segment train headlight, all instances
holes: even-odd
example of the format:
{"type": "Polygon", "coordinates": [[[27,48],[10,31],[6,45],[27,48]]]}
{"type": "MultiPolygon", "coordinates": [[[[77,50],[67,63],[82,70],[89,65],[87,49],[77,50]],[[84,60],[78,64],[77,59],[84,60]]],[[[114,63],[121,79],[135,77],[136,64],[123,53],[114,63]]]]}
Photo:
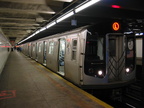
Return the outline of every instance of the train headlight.
{"type": "Polygon", "coordinates": [[[129,73],[130,72],[130,68],[126,68],[126,73],[129,73]]]}
{"type": "Polygon", "coordinates": [[[97,73],[97,77],[102,78],[104,78],[105,75],[103,70],[98,70],[97,73]]]}
{"type": "Polygon", "coordinates": [[[103,75],[103,71],[101,70],[99,70],[98,73],[99,76],[102,76],[103,75]]]}

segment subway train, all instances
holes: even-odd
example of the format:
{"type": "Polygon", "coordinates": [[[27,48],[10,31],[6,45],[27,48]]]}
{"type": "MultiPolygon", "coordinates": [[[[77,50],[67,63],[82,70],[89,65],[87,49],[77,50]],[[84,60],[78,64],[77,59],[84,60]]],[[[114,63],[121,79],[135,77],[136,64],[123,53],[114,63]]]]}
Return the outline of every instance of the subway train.
{"type": "Polygon", "coordinates": [[[33,41],[25,43],[20,45],[23,53],[60,75],[74,84],[82,88],[86,89],[117,88],[125,86],[135,81],[136,61],[136,52],[135,35],[131,33],[125,33],[124,30],[119,22],[109,22],[107,23],[97,24],[89,26],[80,27],[73,30],[60,33],[49,36],[33,41]]]}
{"type": "Polygon", "coordinates": [[[8,57],[10,53],[10,50],[11,44],[10,44],[8,39],[6,38],[0,28],[0,75],[2,71],[6,62],[8,57]]]}

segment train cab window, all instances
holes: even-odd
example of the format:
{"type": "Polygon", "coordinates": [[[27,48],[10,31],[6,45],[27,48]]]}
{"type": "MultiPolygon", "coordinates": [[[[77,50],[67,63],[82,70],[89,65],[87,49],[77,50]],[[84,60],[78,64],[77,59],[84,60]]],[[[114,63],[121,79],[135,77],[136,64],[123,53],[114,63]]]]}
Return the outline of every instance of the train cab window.
{"type": "Polygon", "coordinates": [[[74,39],[72,41],[72,60],[76,60],[76,56],[77,46],[77,41],[78,40],[74,39]]]}
{"type": "Polygon", "coordinates": [[[104,71],[103,72],[104,75],[105,73],[105,66],[104,57],[105,59],[104,55],[105,55],[104,51],[105,45],[104,47],[105,43],[104,45],[105,39],[105,37],[96,35],[89,35],[87,36],[86,45],[85,55],[84,70],[85,74],[88,75],[96,77],[99,77],[97,72],[100,70],[104,71]]]}
{"type": "Polygon", "coordinates": [[[51,54],[53,54],[54,50],[54,42],[50,42],[49,45],[49,49],[48,53],[51,54]]]}
{"type": "Polygon", "coordinates": [[[86,55],[87,59],[99,60],[103,60],[104,59],[103,54],[103,38],[99,38],[95,39],[88,39],[86,43],[86,55]]]}

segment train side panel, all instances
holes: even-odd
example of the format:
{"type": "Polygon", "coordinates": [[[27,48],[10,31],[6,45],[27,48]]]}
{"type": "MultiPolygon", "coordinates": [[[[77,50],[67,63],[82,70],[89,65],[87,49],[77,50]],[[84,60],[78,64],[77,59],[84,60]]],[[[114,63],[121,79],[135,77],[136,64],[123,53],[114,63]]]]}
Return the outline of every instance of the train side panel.
{"type": "Polygon", "coordinates": [[[80,35],[82,34],[78,33],[73,33],[75,34],[71,34],[67,36],[66,52],[65,61],[65,77],[70,80],[74,83],[78,85],[80,84],[80,67],[79,63],[81,61],[79,60],[80,54],[80,49],[79,51],[80,47],[80,35]]]}

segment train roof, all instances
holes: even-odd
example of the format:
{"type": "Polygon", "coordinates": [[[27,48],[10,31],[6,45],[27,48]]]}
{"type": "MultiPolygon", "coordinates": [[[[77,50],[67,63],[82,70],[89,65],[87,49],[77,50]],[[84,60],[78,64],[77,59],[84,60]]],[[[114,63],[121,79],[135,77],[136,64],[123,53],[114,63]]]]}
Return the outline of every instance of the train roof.
{"type": "MultiPolygon", "coordinates": [[[[40,41],[51,38],[52,37],[57,37],[70,34],[81,32],[88,29],[91,25],[85,25],[87,26],[83,26],[72,30],[60,33],[48,36],[34,41],[32,42],[39,41],[40,41]]],[[[29,41],[28,43],[30,43],[29,41]]]]}

